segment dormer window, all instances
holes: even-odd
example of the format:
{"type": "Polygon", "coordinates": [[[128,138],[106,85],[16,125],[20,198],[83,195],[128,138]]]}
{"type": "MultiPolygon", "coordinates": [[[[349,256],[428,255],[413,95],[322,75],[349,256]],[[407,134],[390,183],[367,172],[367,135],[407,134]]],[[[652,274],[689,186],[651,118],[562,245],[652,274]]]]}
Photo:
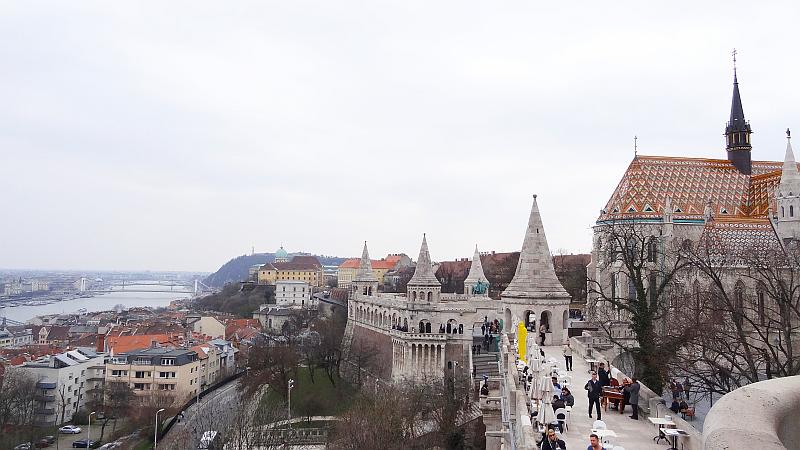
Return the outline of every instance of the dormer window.
{"type": "Polygon", "coordinates": [[[175,364],[175,359],[173,358],[162,358],[162,365],[167,366],[171,366],[175,364]]]}

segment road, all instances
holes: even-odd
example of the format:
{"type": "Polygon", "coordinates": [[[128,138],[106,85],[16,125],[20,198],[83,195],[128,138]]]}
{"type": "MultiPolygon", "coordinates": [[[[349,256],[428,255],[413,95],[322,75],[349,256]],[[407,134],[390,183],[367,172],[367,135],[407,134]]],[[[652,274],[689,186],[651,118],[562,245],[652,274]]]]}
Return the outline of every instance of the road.
{"type": "Polygon", "coordinates": [[[186,439],[190,441],[186,448],[196,448],[202,436],[205,431],[224,431],[230,427],[240,406],[239,379],[222,387],[202,398],[199,404],[193,405],[183,412],[183,416],[164,439],[186,439]]]}

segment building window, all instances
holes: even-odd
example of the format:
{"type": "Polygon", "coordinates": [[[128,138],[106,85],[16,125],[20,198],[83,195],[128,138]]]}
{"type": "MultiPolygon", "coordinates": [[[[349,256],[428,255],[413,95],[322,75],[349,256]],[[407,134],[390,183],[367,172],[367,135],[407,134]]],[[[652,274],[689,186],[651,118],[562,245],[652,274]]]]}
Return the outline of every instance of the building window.
{"type": "Polygon", "coordinates": [[[175,361],[175,359],[173,358],[163,358],[162,361],[162,365],[169,366],[170,366],[174,365],[175,361]]]}
{"type": "Polygon", "coordinates": [[[757,293],[757,299],[758,303],[757,307],[759,324],[764,326],[766,322],[765,305],[765,297],[764,292],[761,288],[757,293]]]}
{"type": "Polygon", "coordinates": [[[151,372],[147,371],[138,371],[136,372],[135,373],[135,378],[149,378],[151,374],[151,372]]]}
{"type": "Polygon", "coordinates": [[[740,280],[736,282],[734,292],[735,310],[736,314],[742,314],[744,307],[744,283],[740,280]]]}
{"type": "Polygon", "coordinates": [[[134,383],[134,390],[150,390],[150,384],[146,383],[134,383]]]}
{"type": "Polygon", "coordinates": [[[176,378],[176,372],[159,372],[159,378],[176,378]]]}
{"type": "Polygon", "coordinates": [[[657,246],[655,237],[651,237],[648,242],[647,247],[647,261],[650,262],[656,262],[657,246]]]}
{"type": "Polygon", "coordinates": [[[115,377],[127,376],[127,371],[123,370],[112,370],[112,376],[115,377]]]}
{"type": "Polygon", "coordinates": [[[789,208],[790,217],[793,217],[794,213],[793,215],[793,205],[790,205],[789,208]]]}

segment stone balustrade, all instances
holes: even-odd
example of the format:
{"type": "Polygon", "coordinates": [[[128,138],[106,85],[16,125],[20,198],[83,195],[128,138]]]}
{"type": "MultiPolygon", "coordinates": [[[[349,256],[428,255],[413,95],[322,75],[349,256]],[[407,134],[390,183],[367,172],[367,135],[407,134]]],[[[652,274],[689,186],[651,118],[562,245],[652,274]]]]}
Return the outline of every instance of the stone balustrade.
{"type": "Polygon", "coordinates": [[[768,380],[748,385],[727,394],[718,401],[707,414],[704,425],[703,442],[703,450],[718,450],[747,447],[756,447],[762,450],[777,450],[796,449],[800,440],[800,376],[768,380]]]}

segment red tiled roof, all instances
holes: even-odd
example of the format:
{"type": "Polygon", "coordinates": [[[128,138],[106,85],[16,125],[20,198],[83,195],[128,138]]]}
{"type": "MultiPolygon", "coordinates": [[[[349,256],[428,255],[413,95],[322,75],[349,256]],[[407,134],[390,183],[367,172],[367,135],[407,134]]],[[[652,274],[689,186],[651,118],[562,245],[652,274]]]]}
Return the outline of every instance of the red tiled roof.
{"type": "Polygon", "coordinates": [[[153,335],[114,336],[107,337],[107,347],[111,350],[118,354],[146,348],[150,347],[154,340],[162,345],[173,343],[172,337],[162,334],[155,334],[153,335]]]}
{"type": "MultiPolygon", "coordinates": [[[[401,256],[395,255],[391,255],[383,259],[377,260],[371,260],[371,264],[373,269],[390,270],[394,268],[401,261],[401,256]]],[[[352,258],[345,260],[341,265],[340,263],[339,268],[351,268],[358,269],[360,265],[360,258],[352,258]]]]}
{"type": "Polygon", "coordinates": [[[600,216],[598,220],[609,220],[621,218],[658,218],[663,216],[665,200],[670,196],[675,218],[702,219],[706,203],[710,198],[714,217],[729,216],[752,217],[765,216],[774,190],[780,178],[781,162],[767,161],[752,161],[752,176],[743,175],[727,160],[699,158],[648,156],[636,156],[630,164],[600,216]]]}

